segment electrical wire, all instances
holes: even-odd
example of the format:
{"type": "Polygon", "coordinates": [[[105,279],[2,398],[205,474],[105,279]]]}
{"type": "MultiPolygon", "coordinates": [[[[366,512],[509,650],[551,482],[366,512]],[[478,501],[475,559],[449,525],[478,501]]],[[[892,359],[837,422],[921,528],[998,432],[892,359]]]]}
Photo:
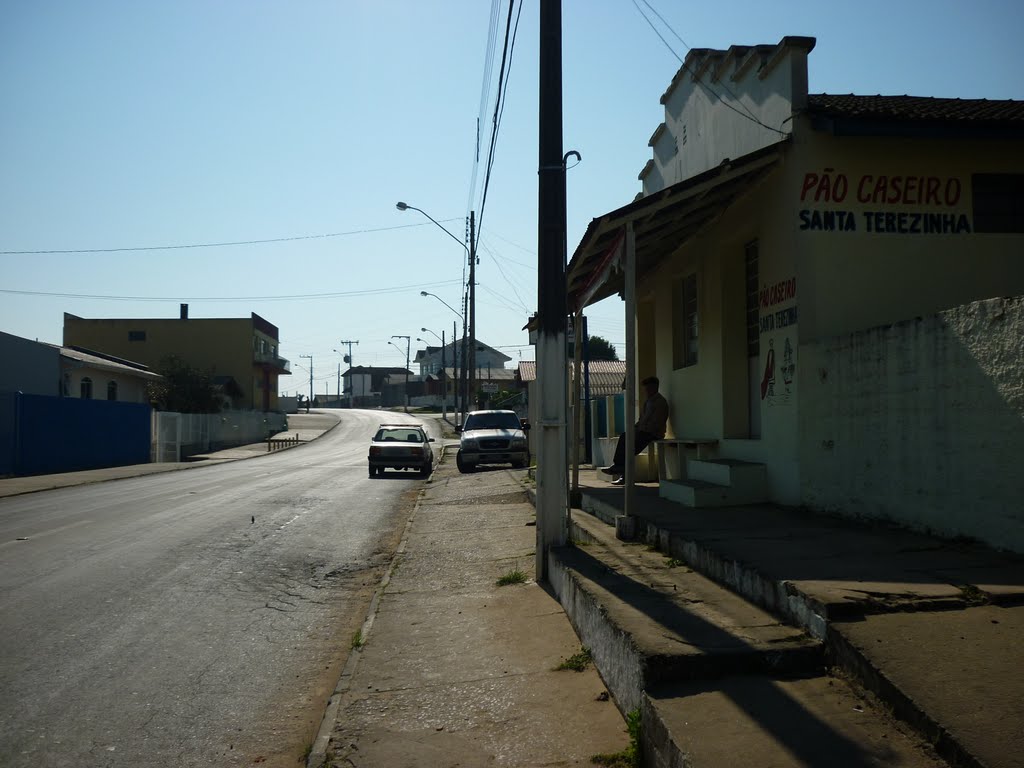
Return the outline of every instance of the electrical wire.
{"type": "Polygon", "coordinates": [[[282,301],[325,299],[377,295],[403,292],[408,290],[443,287],[454,284],[458,281],[450,280],[425,284],[329,293],[268,296],[204,297],[157,297],[100,295],[34,291],[10,289],[0,289],[0,293],[9,294],[46,297],[120,301],[159,302],[184,301],[201,302],[282,301]]]}
{"type": "MultiPolygon", "coordinates": [[[[252,240],[151,246],[121,247],[113,248],[71,249],[22,250],[10,250],[0,251],[0,255],[30,255],[63,254],[110,253],[140,251],[155,251],[221,247],[262,244],[331,238],[388,231],[426,226],[426,222],[332,233],[252,240]]],[[[458,219],[443,219],[444,224],[458,219]]]]}
{"type": "MultiPolygon", "coordinates": [[[[638,0],[632,0],[634,6],[654,32],[680,63],[683,69],[691,75],[697,84],[714,97],[724,106],[744,118],[766,129],[784,136],[788,135],[784,131],[766,124],[755,116],[746,106],[741,104],[747,111],[742,111],[726,101],[709,85],[696,77],[695,73],[686,65],[684,58],[680,57],[673,47],[664,37],[640,6],[638,0]]],[[[650,4],[647,0],[642,0],[675,35],[689,51],[690,47],[682,39],[650,4]]],[[[738,97],[723,83],[722,88],[739,103],[738,97]]]]}

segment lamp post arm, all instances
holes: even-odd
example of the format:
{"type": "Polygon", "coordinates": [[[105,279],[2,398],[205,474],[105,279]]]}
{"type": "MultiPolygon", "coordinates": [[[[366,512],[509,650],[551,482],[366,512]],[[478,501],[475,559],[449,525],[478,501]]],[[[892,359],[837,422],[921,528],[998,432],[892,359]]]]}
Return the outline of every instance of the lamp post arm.
{"type": "Polygon", "coordinates": [[[452,233],[429,214],[425,211],[419,208],[403,203],[398,203],[396,207],[400,210],[414,210],[419,212],[427,218],[439,228],[447,234],[468,252],[470,249],[466,244],[452,233]]]}

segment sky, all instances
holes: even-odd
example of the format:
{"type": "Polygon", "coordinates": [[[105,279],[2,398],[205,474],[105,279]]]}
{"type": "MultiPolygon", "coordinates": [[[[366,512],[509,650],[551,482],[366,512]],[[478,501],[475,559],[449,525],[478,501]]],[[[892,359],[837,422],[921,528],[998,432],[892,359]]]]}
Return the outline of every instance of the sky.
{"type": "MultiPolygon", "coordinates": [[[[519,17],[485,204],[482,199],[509,0],[312,0],[285,3],[256,0],[2,0],[0,9],[0,332],[60,344],[64,311],[88,318],[174,318],[185,301],[192,317],[263,317],[280,328],[280,354],[292,362],[292,376],[281,377],[281,393],[308,392],[311,355],[315,392],[335,391],[343,340],[352,340],[356,365],[405,366],[407,335],[411,355],[458,324],[465,281],[467,216],[472,209],[480,222],[477,276],[477,338],[510,356],[509,367],[535,357],[522,326],[536,309],[538,0],[513,0],[519,17]],[[447,232],[415,210],[397,211],[398,200],[424,210],[447,232]]],[[[591,219],[630,202],[641,188],[637,175],[651,155],[647,141],[664,116],[659,101],[688,48],[777,43],[785,34],[817,37],[809,62],[810,92],[1024,99],[1024,4],[1016,0],[865,0],[855,3],[735,0],[727,4],[664,0],[563,0],[563,148],[580,152],[582,161],[567,172],[567,244],[571,254],[591,219]]],[[[624,350],[623,303],[614,297],[589,309],[589,329],[624,350]]]]}

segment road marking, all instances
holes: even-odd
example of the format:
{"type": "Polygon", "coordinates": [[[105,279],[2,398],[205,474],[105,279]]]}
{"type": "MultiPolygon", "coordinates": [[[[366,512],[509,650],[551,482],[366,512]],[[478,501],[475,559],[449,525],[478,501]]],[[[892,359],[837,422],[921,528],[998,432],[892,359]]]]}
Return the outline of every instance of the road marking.
{"type": "Polygon", "coordinates": [[[82,520],[36,533],[32,533],[27,536],[21,537],[15,540],[0,543],[0,547],[9,546],[24,541],[29,541],[48,536],[70,529],[95,522],[91,520],[82,520]]]}

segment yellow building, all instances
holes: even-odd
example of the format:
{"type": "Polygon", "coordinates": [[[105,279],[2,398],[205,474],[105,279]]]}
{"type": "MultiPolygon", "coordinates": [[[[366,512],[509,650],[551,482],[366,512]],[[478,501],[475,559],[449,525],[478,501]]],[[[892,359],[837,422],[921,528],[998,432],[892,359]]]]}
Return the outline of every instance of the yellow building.
{"type": "MultiPolygon", "coordinates": [[[[638,379],[657,374],[671,406],[669,438],[699,440],[711,463],[683,454],[675,477],[661,478],[661,495],[697,505],[765,500],[833,512],[876,517],[1024,551],[1024,516],[1013,481],[1024,458],[1024,396],[1021,392],[1024,310],[1024,297],[1024,102],[877,96],[807,94],[807,61],[815,39],[794,36],[772,45],[692,50],[662,98],[666,119],[651,136],[652,158],[639,175],[644,191],[634,202],[593,219],[569,264],[570,306],[576,311],[615,292],[634,297],[635,338],[630,339],[638,379]],[[633,264],[636,280],[625,284],[633,264]]],[[[686,453],[682,443],[665,445],[667,453],[686,453]]]]}
{"type": "Polygon", "coordinates": [[[189,365],[209,374],[224,387],[225,392],[234,392],[232,407],[245,410],[277,411],[278,376],[290,374],[290,364],[279,355],[278,328],[255,313],[248,318],[188,318],[188,305],[183,304],[179,319],[88,319],[64,313],[64,345],[93,351],[139,362],[156,371],[169,356],[176,356],[189,365]]]}

